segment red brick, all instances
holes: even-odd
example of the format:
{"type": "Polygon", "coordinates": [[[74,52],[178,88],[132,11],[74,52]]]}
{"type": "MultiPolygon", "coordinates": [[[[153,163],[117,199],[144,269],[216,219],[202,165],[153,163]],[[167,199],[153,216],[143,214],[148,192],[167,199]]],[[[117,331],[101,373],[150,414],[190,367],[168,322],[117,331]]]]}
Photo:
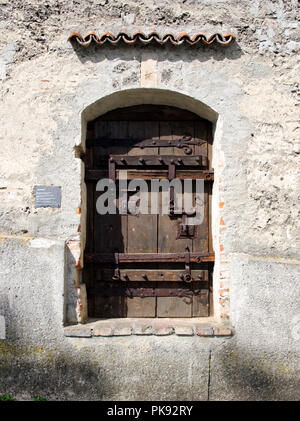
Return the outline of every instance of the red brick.
{"type": "Polygon", "coordinates": [[[218,336],[232,336],[232,329],[228,327],[215,327],[214,330],[215,335],[218,336]]]}
{"type": "Polygon", "coordinates": [[[114,332],[112,328],[110,327],[106,327],[102,326],[104,327],[97,327],[93,329],[93,336],[113,336],[114,334],[114,332]]]}
{"type": "Polygon", "coordinates": [[[195,329],[196,335],[201,336],[214,336],[214,332],[212,326],[206,325],[197,325],[199,326],[195,326],[195,329]]]}
{"type": "Polygon", "coordinates": [[[194,334],[193,327],[189,326],[179,326],[175,327],[175,334],[179,336],[193,336],[194,334]]]}

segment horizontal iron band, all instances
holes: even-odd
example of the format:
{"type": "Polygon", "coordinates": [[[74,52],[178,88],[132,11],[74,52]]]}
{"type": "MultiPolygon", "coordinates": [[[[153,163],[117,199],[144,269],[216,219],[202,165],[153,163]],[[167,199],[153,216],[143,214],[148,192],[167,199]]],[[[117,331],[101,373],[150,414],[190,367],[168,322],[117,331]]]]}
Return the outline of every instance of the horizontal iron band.
{"type": "Polygon", "coordinates": [[[151,297],[186,297],[199,296],[202,294],[207,295],[208,289],[204,289],[194,288],[195,289],[187,288],[133,288],[127,287],[107,288],[102,287],[102,288],[87,288],[87,294],[91,296],[112,297],[151,297]]]}
{"type": "MultiPolygon", "coordinates": [[[[154,169],[148,170],[143,167],[139,169],[127,169],[127,180],[138,178],[142,178],[146,180],[159,179],[163,178],[167,178],[168,174],[168,170],[160,169],[154,169]]],[[[184,170],[179,166],[176,170],[176,178],[183,179],[203,179],[206,181],[214,181],[214,174],[213,170],[190,170],[186,169],[184,170]]],[[[90,169],[86,168],[85,177],[85,181],[97,181],[102,178],[108,178],[108,170],[103,168],[104,169],[90,169]]],[[[119,169],[116,169],[116,179],[120,178],[119,177],[119,169]]]]}
{"type": "MultiPolygon", "coordinates": [[[[136,253],[138,254],[130,253],[118,253],[119,263],[152,262],[163,262],[185,262],[185,253],[136,253]]],[[[115,263],[115,254],[113,253],[102,254],[96,253],[85,253],[85,263],[115,263]]],[[[214,253],[190,253],[190,262],[193,263],[210,262],[214,262],[214,253]]]]}
{"type": "Polygon", "coordinates": [[[177,167],[185,166],[189,166],[206,167],[208,163],[207,157],[202,155],[183,156],[169,155],[141,155],[137,156],[127,155],[104,155],[98,158],[97,163],[98,166],[107,166],[107,159],[119,166],[168,166],[169,164],[173,164],[177,167]]]}
{"type": "Polygon", "coordinates": [[[192,139],[191,136],[186,136],[175,140],[169,139],[143,139],[143,140],[128,138],[110,138],[104,137],[92,139],[93,138],[86,138],[86,148],[95,147],[111,147],[115,145],[119,146],[123,146],[130,145],[134,144],[135,147],[145,148],[152,147],[175,147],[182,148],[186,146],[201,145],[207,142],[203,139],[192,139]]]}

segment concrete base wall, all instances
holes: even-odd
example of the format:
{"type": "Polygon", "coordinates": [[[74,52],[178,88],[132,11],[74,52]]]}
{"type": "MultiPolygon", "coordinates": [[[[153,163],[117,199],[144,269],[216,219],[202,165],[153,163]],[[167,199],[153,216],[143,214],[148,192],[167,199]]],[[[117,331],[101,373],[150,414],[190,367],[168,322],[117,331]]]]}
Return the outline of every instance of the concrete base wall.
{"type": "Polygon", "coordinates": [[[299,400],[299,336],[295,315],[299,306],[296,289],[299,266],[292,262],[252,258],[246,255],[237,255],[232,258],[232,286],[235,299],[232,308],[232,318],[235,335],[230,338],[179,337],[175,335],[162,337],[140,336],[85,338],[64,338],[63,318],[64,294],[65,276],[63,272],[65,249],[63,242],[31,239],[2,238],[0,314],[4,314],[6,325],[6,340],[0,340],[0,393],[10,393],[21,399],[28,399],[34,395],[44,396],[49,399],[136,400],[299,400]],[[285,291],[279,294],[282,276],[285,280],[285,291]],[[58,265],[52,266],[53,255],[58,265]],[[8,273],[7,267],[16,269],[8,273]]]}

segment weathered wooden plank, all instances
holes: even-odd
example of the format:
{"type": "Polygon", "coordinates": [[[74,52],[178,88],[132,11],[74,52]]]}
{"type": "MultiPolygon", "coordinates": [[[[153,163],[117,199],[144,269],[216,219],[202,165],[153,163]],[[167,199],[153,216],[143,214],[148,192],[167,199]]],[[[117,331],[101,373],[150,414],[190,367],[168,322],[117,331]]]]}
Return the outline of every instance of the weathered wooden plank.
{"type": "Polygon", "coordinates": [[[94,195],[96,183],[94,182],[90,182],[86,184],[87,206],[87,216],[86,237],[86,241],[85,252],[87,253],[94,252],[94,195]]]}
{"type": "MultiPolygon", "coordinates": [[[[172,140],[172,121],[160,121],[159,126],[159,138],[165,140],[172,140]]],[[[174,155],[174,147],[165,147],[163,148],[159,148],[159,154],[162,155],[174,155]]]]}
{"type": "Polygon", "coordinates": [[[157,252],[157,215],[150,214],[150,192],[149,195],[148,203],[149,209],[149,214],[144,214],[132,215],[128,214],[128,247],[127,249],[128,253],[153,253],[157,252]]]}
{"type": "Polygon", "coordinates": [[[96,201],[99,196],[102,192],[95,192],[94,195],[95,195],[94,224],[94,249],[96,253],[105,253],[109,252],[113,253],[117,249],[120,253],[126,251],[127,239],[127,219],[126,215],[114,214],[108,214],[102,215],[98,214],[96,207],[96,201]]]}
{"type": "MultiPolygon", "coordinates": [[[[178,297],[157,297],[157,314],[156,312],[157,317],[192,317],[192,306],[191,301],[193,300],[189,297],[178,297]]],[[[172,288],[172,283],[165,283],[170,288],[172,288]]]]}
{"type": "Polygon", "coordinates": [[[127,297],[127,317],[155,317],[156,315],[156,297],[133,297],[131,298],[127,297]]]}
{"type": "MultiPolygon", "coordinates": [[[[161,253],[166,252],[172,252],[183,251],[188,245],[191,249],[192,243],[190,239],[182,239],[178,238],[178,224],[182,223],[182,218],[171,219],[169,215],[163,215],[161,210],[158,216],[157,239],[158,244],[157,251],[161,253]]],[[[191,305],[186,304],[186,300],[178,297],[157,297],[157,317],[191,317],[191,305]]],[[[177,121],[170,122],[160,122],[160,139],[172,140],[176,140],[186,135],[189,136],[194,136],[193,124],[189,124],[185,122],[177,121]],[[186,131],[192,127],[192,131],[188,132],[186,131]]],[[[168,148],[159,148],[160,155],[185,155],[184,150],[176,147],[172,147],[168,148]]],[[[163,195],[160,192],[160,207],[162,204],[163,195]]],[[[170,168],[169,166],[168,176],[169,180],[171,179],[170,174],[170,168]]],[[[178,176],[175,174],[175,166],[174,168],[174,176],[178,176]]]]}
{"type": "Polygon", "coordinates": [[[208,168],[210,169],[214,168],[212,166],[213,150],[213,146],[212,123],[208,122],[207,123],[207,139],[208,145],[207,143],[208,151],[208,168]]]}
{"type": "Polygon", "coordinates": [[[209,183],[205,182],[204,187],[204,215],[203,222],[199,225],[196,226],[197,233],[196,237],[192,240],[193,244],[193,245],[191,249],[195,254],[195,252],[206,253],[208,252],[208,237],[209,229],[208,225],[209,225],[208,202],[208,184],[209,183]]]}
{"type": "Polygon", "coordinates": [[[207,183],[208,197],[208,249],[209,253],[213,253],[214,252],[213,247],[212,228],[212,185],[211,183],[207,183]]]}
{"type": "Polygon", "coordinates": [[[187,246],[192,250],[192,239],[188,238],[177,238],[178,229],[179,224],[183,221],[181,217],[174,218],[174,219],[167,215],[158,215],[158,253],[170,253],[183,252],[187,246]]]}
{"type": "MultiPolygon", "coordinates": [[[[171,127],[172,131],[172,140],[176,140],[181,138],[184,137],[190,137],[192,142],[194,139],[194,122],[182,121],[172,121],[171,127]]],[[[183,148],[174,148],[174,155],[179,156],[186,156],[186,154],[183,148]]],[[[196,146],[192,146],[191,148],[192,154],[194,151],[194,147],[196,146]]]]}
{"type": "Polygon", "coordinates": [[[201,140],[201,139],[206,141],[201,144],[203,145],[196,145],[194,148],[194,153],[196,154],[200,154],[203,156],[208,157],[208,153],[207,132],[207,123],[205,122],[199,121],[195,121],[194,124],[194,137],[196,141],[201,140]]]}
{"type": "Polygon", "coordinates": [[[95,306],[94,313],[94,317],[105,318],[118,318],[127,317],[127,302],[126,304],[127,298],[125,297],[102,297],[95,295],[94,298],[95,306]]]}
{"type": "Polygon", "coordinates": [[[200,295],[194,295],[193,298],[193,305],[192,316],[195,317],[205,317],[209,316],[209,290],[207,289],[202,289],[200,293],[200,295]]]}
{"type": "MultiPolygon", "coordinates": [[[[159,123],[151,121],[128,121],[128,135],[130,139],[136,139],[139,141],[145,139],[151,139],[155,141],[159,139],[159,123]]],[[[138,156],[142,154],[143,155],[153,155],[158,153],[158,148],[148,148],[146,147],[142,149],[138,147],[129,147],[128,154],[129,156],[132,155],[138,156]]]]}
{"type": "MultiPolygon", "coordinates": [[[[89,168],[93,168],[94,164],[94,154],[92,149],[91,148],[87,148],[85,152],[84,163],[85,161],[85,169],[89,168]]],[[[87,138],[92,139],[95,137],[95,126],[94,122],[89,122],[87,126],[87,138]]]]}
{"type": "MultiPolygon", "coordinates": [[[[95,275],[96,269],[98,265],[86,265],[84,268],[83,272],[84,280],[85,283],[87,288],[94,288],[95,286],[95,279],[98,279],[95,275]]],[[[95,296],[93,295],[89,295],[87,296],[88,308],[88,313],[89,317],[94,317],[95,311],[95,296]]]]}

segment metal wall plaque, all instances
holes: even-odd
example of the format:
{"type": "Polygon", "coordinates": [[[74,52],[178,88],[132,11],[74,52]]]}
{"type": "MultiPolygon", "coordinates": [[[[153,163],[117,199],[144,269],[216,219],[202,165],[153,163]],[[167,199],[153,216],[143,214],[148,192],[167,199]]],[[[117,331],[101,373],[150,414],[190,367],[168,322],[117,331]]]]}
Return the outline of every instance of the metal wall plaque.
{"type": "Polygon", "coordinates": [[[59,186],[34,186],[35,208],[44,207],[60,208],[61,206],[61,187],[59,186]]]}

